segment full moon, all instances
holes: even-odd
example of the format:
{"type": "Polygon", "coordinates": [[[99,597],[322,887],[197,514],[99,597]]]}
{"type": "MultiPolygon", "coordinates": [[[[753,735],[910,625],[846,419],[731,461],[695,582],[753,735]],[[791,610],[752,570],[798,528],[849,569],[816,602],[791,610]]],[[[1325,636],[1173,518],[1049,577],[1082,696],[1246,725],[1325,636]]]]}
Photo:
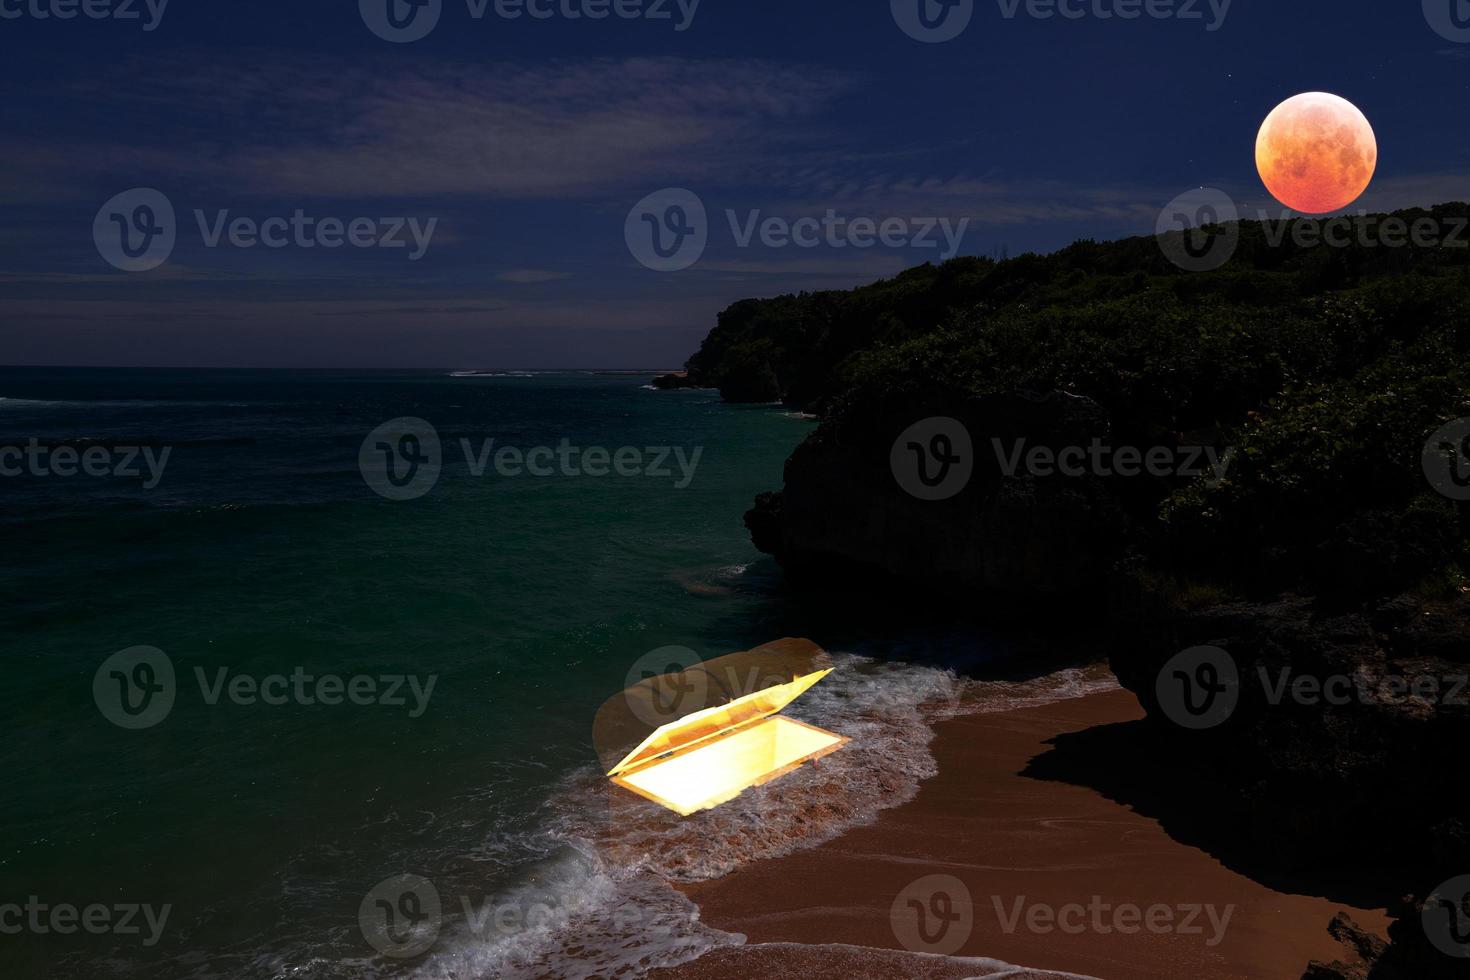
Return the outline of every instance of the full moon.
{"type": "Polygon", "coordinates": [[[1328,93],[1314,92],[1294,96],[1273,109],[1260,128],[1256,145],[1256,163],[1262,180],[1274,198],[1288,207],[1307,214],[1322,214],[1340,210],[1355,201],[1368,187],[1376,169],[1378,153],[1375,134],[1365,115],[1349,101],[1328,93]]]}

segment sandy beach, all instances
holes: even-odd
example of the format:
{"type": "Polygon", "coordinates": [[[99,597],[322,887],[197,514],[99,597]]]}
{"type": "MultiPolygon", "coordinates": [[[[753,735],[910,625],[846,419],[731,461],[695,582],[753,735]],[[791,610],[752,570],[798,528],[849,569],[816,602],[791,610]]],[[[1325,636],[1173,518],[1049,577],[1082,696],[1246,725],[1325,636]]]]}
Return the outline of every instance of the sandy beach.
{"type": "Polygon", "coordinates": [[[940,775],[923,783],[916,798],[822,846],[773,860],[757,862],[719,879],[680,886],[710,926],[747,936],[746,946],[719,950],[687,965],[650,974],[657,978],[798,977],[886,978],[1077,975],[1115,980],[1298,980],[1311,960],[1336,960],[1344,952],[1326,930],[1333,915],[1345,910],[1361,925],[1381,934],[1387,923],[1382,910],[1351,908],[1320,897],[1274,891],[1226,868],[1209,854],[1171,839],[1156,821],[1085,787],[1023,775],[1029,763],[1049,751],[1048,741],[1061,734],[1137,719],[1143,714],[1130,692],[1111,691],[1057,703],[998,713],[965,715],[939,723],[932,746],[940,775]]]}

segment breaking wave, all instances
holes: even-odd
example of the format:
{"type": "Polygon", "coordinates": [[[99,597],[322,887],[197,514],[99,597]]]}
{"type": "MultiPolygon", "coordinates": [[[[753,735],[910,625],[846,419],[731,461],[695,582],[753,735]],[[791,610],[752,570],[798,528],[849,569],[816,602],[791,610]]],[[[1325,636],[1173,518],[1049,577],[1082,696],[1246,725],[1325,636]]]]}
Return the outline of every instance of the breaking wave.
{"type": "MultiPolygon", "coordinates": [[[[492,899],[497,909],[511,908],[521,927],[510,931],[476,928],[474,909],[462,909],[455,926],[409,975],[427,980],[635,977],[653,969],[687,963],[716,950],[745,945],[745,936],[716,930],[699,921],[699,909],[673,886],[722,877],[746,865],[814,847],[914,798],[921,782],[938,772],[929,748],[937,721],[960,714],[1001,711],[1071,699],[1118,686],[1105,670],[1084,667],[1022,682],[972,681],[945,670],[837,653],[834,673],[786,710],[789,715],[852,738],[841,750],[714,809],[685,818],[637,800],[631,813],[601,772],[591,765],[566,777],[548,802],[536,845],[554,855],[524,872],[523,881],[492,899]]],[[[1042,976],[991,961],[954,961],[932,976],[1042,976]]]]}

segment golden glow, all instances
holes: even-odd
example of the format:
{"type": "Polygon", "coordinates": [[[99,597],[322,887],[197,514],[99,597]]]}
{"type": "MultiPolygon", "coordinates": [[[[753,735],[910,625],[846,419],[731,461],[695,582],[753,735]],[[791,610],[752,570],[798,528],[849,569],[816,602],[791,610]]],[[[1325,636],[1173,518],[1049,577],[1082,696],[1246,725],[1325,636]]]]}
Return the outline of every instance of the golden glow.
{"type": "Polygon", "coordinates": [[[846,739],[780,715],[774,716],[689,752],[618,778],[619,783],[685,816],[726,803],[747,789],[770,780],[819,755],[838,748],[846,739]]]}
{"type": "Polygon", "coordinates": [[[747,789],[762,784],[841,747],[848,739],[798,721],[775,714],[831,671],[823,670],[736,700],[728,704],[698,711],[656,730],[610,773],[613,782],[685,816],[729,801],[747,789]]]}
{"type": "Polygon", "coordinates": [[[1323,214],[1346,208],[1367,189],[1375,173],[1378,155],[1376,137],[1365,115],[1348,101],[1329,93],[1313,92],[1295,96],[1276,107],[1264,121],[1256,142],[1256,163],[1262,180],[1273,197],[1288,207],[1307,214],[1323,214]]]}

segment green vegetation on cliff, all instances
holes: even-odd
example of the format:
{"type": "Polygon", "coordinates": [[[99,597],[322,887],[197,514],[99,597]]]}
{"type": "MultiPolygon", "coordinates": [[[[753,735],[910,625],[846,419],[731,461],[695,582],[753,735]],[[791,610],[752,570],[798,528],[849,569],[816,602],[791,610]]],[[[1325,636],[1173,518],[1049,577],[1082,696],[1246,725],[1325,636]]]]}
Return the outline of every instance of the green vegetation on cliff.
{"type": "MultiPolygon", "coordinates": [[[[1456,204],[1396,215],[1409,224],[1429,218],[1453,244],[1362,245],[1301,247],[1287,224],[1243,222],[1235,256],[1216,271],[1191,273],[1172,266],[1153,237],[1109,243],[1079,242],[1054,254],[1007,259],[961,258],[853,290],[743,301],[727,309],[688,366],[692,378],[736,401],[784,401],[819,412],[825,421],[815,438],[838,438],[853,405],[909,403],[927,391],[975,395],[1059,391],[1094,399],[1108,414],[1114,445],[1201,445],[1233,447],[1238,453],[1226,479],[1216,487],[1199,480],[1152,483],[1129,502],[1139,528],[1131,545],[1151,566],[1186,579],[1211,579],[1245,591],[1301,590],[1355,599],[1420,585],[1455,588],[1470,568],[1470,519],[1465,508],[1432,488],[1420,465],[1428,436],[1449,420],[1470,416],[1470,233],[1462,229],[1470,208],[1456,204]]],[[[1381,240],[1383,215],[1360,219],[1370,241],[1381,240]]]]}

